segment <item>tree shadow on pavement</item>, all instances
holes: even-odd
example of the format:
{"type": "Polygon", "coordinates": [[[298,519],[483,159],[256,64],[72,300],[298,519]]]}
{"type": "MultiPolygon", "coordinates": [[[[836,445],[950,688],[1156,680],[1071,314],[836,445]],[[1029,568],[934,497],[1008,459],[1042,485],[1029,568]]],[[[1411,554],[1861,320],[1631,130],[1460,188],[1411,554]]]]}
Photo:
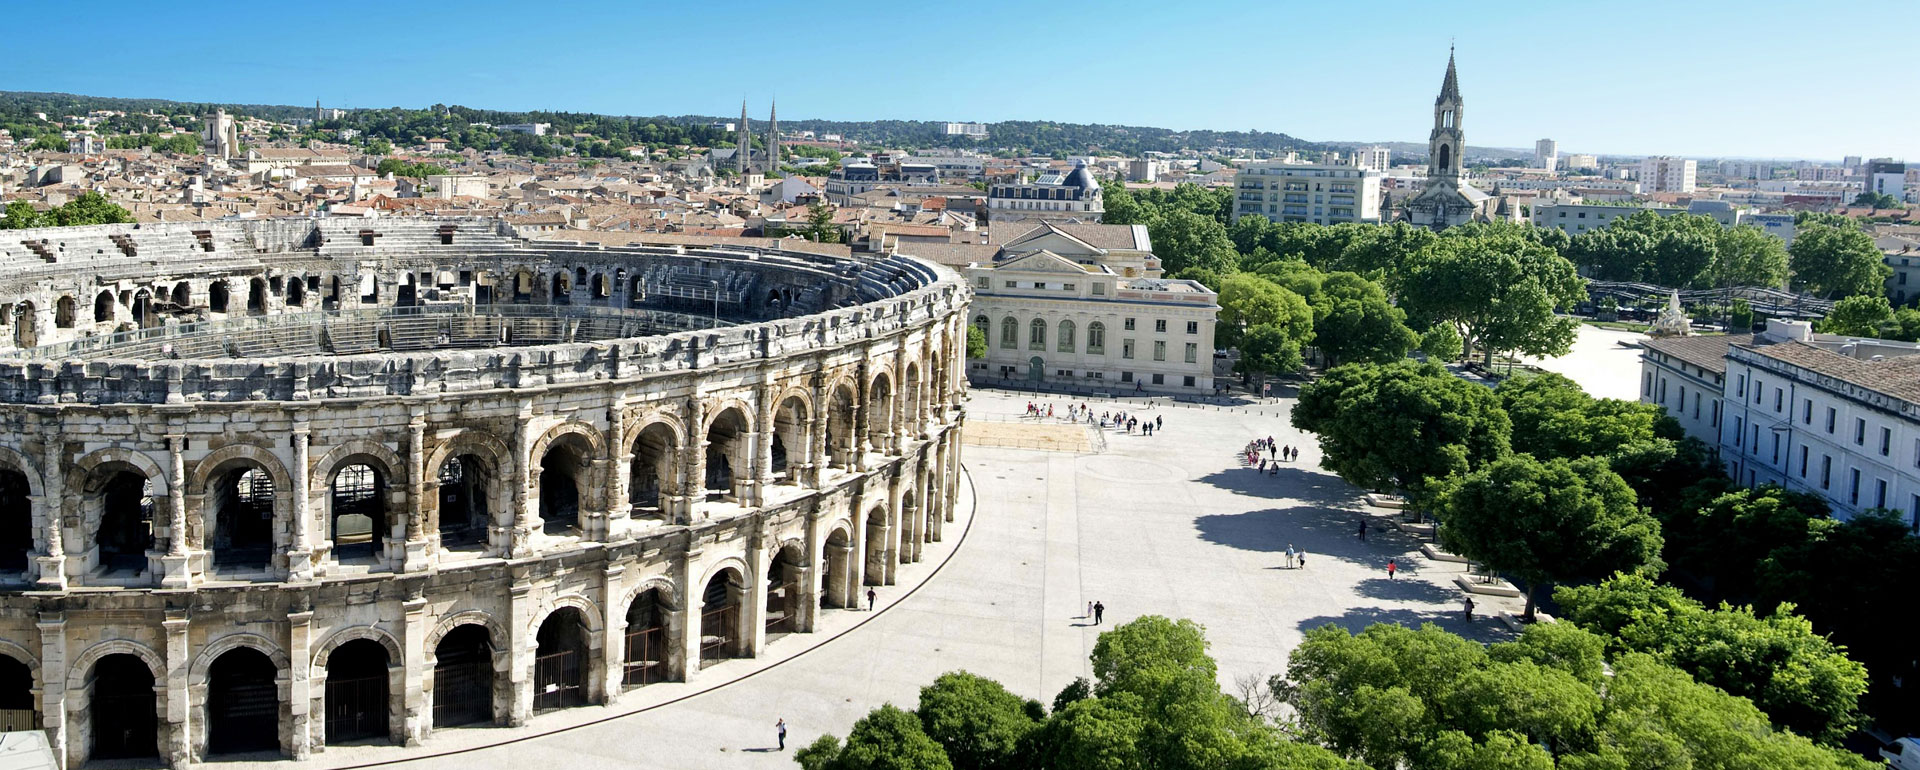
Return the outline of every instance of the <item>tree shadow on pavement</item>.
{"type": "Polygon", "coordinates": [[[1219,470],[1196,480],[1236,494],[1277,500],[1286,499],[1323,507],[1358,510],[1364,502],[1364,493],[1336,476],[1283,463],[1278,473],[1269,475],[1244,466],[1219,470]]]}
{"type": "Polygon", "coordinates": [[[1426,611],[1400,608],[1358,607],[1336,616],[1317,616],[1301,620],[1298,627],[1302,632],[1332,624],[1346,629],[1352,633],[1359,633],[1369,626],[1379,623],[1388,623],[1416,629],[1426,623],[1432,623],[1444,630],[1474,640],[1484,642],[1510,641],[1516,636],[1497,620],[1480,615],[1471,623],[1466,622],[1458,609],[1426,611]]]}
{"type": "Polygon", "coordinates": [[[1458,589],[1439,585],[1409,576],[1403,571],[1402,577],[1393,579],[1381,578],[1372,578],[1360,581],[1355,586],[1356,593],[1364,597],[1383,600],[1421,602],[1431,604],[1442,604],[1459,601],[1462,595],[1458,589]]]}
{"type": "Polygon", "coordinates": [[[1314,506],[1303,505],[1284,508],[1268,508],[1239,513],[1201,515],[1194,520],[1201,538],[1209,542],[1242,550],[1277,553],[1276,564],[1283,564],[1289,544],[1308,553],[1308,571],[1318,559],[1332,558],[1375,566],[1383,570],[1389,559],[1399,559],[1405,566],[1419,551],[1419,542],[1401,533],[1370,526],[1368,540],[1362,541],[1356,537],[1358,514],[1314,506]]]}

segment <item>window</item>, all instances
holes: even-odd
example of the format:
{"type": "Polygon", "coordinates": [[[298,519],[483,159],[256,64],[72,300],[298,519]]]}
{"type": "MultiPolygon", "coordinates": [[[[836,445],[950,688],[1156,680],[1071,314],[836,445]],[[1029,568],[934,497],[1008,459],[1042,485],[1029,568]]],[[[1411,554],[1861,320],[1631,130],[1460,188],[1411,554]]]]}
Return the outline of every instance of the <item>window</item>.
{"type": "Polygon", "coordinates": [[[1711,405],[1710,427],[1717,428],[1719,425],[1719,420],[1722,402],[1716,399],[1711,405]]]}
{"type": "Polygon", "coordinates": [[[1807,477],[1808,469],[1809,448],[1803,445],[1801,449],[1799,464],[1799,474],[1803,479],[1807,477]]]}
{"type": "Polygon", "coordinates": [[[1196,321],[1188,321],[1186,324],[1186,334],[1198,334],[1199,330],[1199,323],[1196,321]]]}
{"type": "Polygon", "coordinates": [[[1836,417],[1837,413],[1835,407],[1828,407],[1826,410],[1825,428],[1827,433],[1831,434],[1835,433],[1836,427],[1836,417]]]}
{"type": "Polygon", "coordinates": [[[1091,285],[1092,295],[1097,296],[1104,296],[1106,293],[1106,285],[1103,283],[1096,283],[1091,285]]]}
{"type": "Polygon", "coordinates": [[[987,277],[981,277],[977,279],[977,286],[981,289],[990,289],[991,279],[987,277]]]}
{"type": "Polygon", "coordinates": [[[1684,412],[1686,404],[1686,391],[1683,385],[1678,390],[1678,405],[1677,410],[1684,412]]]}
{"type": "Polygon", "coordinates": [[[1779,388],[1775,388],[1774,393],[1774,401],[1773,408],[1776,413],[1782,412],[1783,408],[1783,391],[1779,388]]]}
{"type": "Polygon", "coordinates": [[[1831,462],[1831,457],[1823,454],[1823,459],[1821,467],[1820,487],[1824,490],[1830,488],[1831,462]]]}
{"type": "Polygon", "coordinates": [[[1886,480],[1882,479],[1876,479],[1876,491],[1874,508],[1882,508],[1886,507],[1888,485],[1886,480]]]}
{"type": "Polygon", "coordinates": [[[1864,446],[1866,430],[1866,426],[1864,418],[1856,418],[1856,429],[1854,433],[1854,443],[1860,446],[1864,446]]]}
{"type": "Polygon", "coordinates": [[[1744,437],[1744,421],[1742,417],[1736,415],[1733,430],[1733,435],[1736,448],[1741,448],[1744,437]]]}
{"type": "Polygon", "coordinates": [[[1184,363],[1197,363],[1197,357],[1198,345],[1195,343],[1185,343],[1184,363]]]}
{"type": "Polygon", "coordinates": [[[1772,441],[1770,466],[1779,464],[1780,446],[1780,434],[1776,432],[1771,433],[1772,441]]]}
{"type": "Polygon", "coordinates": [[[1813,406],[1810,398],[1803,401],[1803,424],[1811,425],[1813,420],[1813,406]]]}
{"type": "Polygon", "coordinates": [[[1763,395],[1764,388],[1760,380],[1756,378],[1753,384],[1753,403],[1757,404],[1761,403],[1763,395]]]}
{"type": "Polygon", "coordinates": [[[1653,387],[1653,377],[1650,372],[1643,375],[1643,396],[1651,396],[1653,387]]]}
{"type": "Polygon", "coordinates": [[[1165,333],[1167,329],[1167,323],[1165,319],[1155,319],[1155,327],[1154,331],[1157,333],[1165,333]]]}
{"type": "Polygon", "coordinates": [[[1857,505],[1859,501],[1859,493],[1860,479],[1861,475],[1859,469],[1855,468],[1849,470],[1849,505],[1857,505]]]}
{"type": "Polygon", "coordinates": [[[1075,339],[1076,331],[1074,323],[1070,320],[1064,320],[1060,322],[1056,350],[1063,353],[1075,353],[1075,339]]]}
{"type": "Polygon", "coordinates": [[[1740,398],[1744,398],[1746,394],[1746,375],[1742,374],[1737,376],[1736,381],[1736,396],[1740,398]]]}
{"type": "Polygon", "coordinates": [[[1892,433],[1890,428],[1882,427],[1880,430],[1880,441],[1879,452],[1882,457],[1890,456],[1891,440],[1892,433]]]}
{"type": "Polygon", "coordinates": [[[1005,349],[1013,349],[1017,347],[1018,322],[1010,316],[1002,320],[1001,347],[1005,349]]]}
{"type": "Polygon", "coordinates": [[[1153,360],[1158,361],[1166,361],[1166,342],[1157,340],[1154,343],[1154,351],[1153,360]]]}
{"type": "Polygon", "coordinates": [[[1099,322],[1089,323],[1086,348],[1086,353],[1099,355],[1104,354],[1104,325],[1099,322]]]}
{"type": "Polygon", "coordinates": [[[1126,383],[1134,381],[1134,376],[1132,372],[1121,372],[1121,382],[1126,383]]]}
{"type": "Polygon", "coordinates": [[[1153,374],[1151,378],[1151,384],[1158,385],[1164,384],[1164,375],[1160,374],[1153,374]]]}
{"type": "Polygon", "coordinates": [[[1013,289],[1018,287],[1018,281],[1009,280],[1004,282],[1004,288],[1013,289]]]}
{"type": "Polygon", "coordinates": [[[1124,339],[1122,345],[1122,359],[1134,359],[1134,340],[1130,339],[1124,339]]]}
{"type": "Polygon", "coordinates": [[[1128,317],[1123,320],[1123,330],[1130,331],[1136,330],[1136,323],[1134,318],[1128,317]]]}
{"type": "Polygon", "coordinates": [[[1029,350],[1046,350],[1046,342],[1047,324],[1042,320],[1037,318],[1031,321],[1029,327],[1029,350]]]}

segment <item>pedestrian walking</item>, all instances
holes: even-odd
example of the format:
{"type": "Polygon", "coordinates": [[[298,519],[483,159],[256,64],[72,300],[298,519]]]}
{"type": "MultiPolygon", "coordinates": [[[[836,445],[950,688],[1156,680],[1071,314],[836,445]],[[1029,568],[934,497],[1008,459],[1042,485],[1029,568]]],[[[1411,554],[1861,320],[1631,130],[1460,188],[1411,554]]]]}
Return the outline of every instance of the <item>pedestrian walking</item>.
{"type": "Polygon", "coordinates": [[[1390,559],[1386,569],[1390,580],[1394,578],[1394,576],[1398,569],[1396,560],[1390,559]]]}
{"type": "Polygon", "coordinates": [[[1360,519],[1358,526],[1358,534],[1357,536],[1360,541],[1365,541],[1367,532],[1367,523],[1365,519],[1360,519]]]}
{"type": "Polygon", "coordinates": [[[776,727],[779,744],[779,750],[784,751],[785,740],[787,735],[787,728],[783,718],[776,722],[776,727]]]}
{"type": "Polygon", "coordinates": [[[1164,416],[1163,415],[1155,417],[1155,429],[1156,431],[1162,428],[1164,424],[1164,416]]]}
{"type": "Polygon", "coordinates": [[[1296,554],[1294,546],[1290,543],[1287,548],[1287,560],[1288,568],[1294,568],[1296,561],[1296,554]]]}
{"type": "Polygon", "coordinates": [[[1474,603],[1470,595],[1464,598],[1464,620],[1470,624],[1473,620],[1474,603]]]}
{"type": "Polygon", "coordinates": [[[1101,624],[1103,620],[1104,604],[1096,601],[1093,608],[1094,610],[1094,619],[1096,625],[1101,624]]]}
{"type": "Polygon", "coordinates": [[[1306,554],[1303,548],[1297,555],[1297,568],[1304,569],[1306,554]]]}
{"type": "Polygon", "coordinates": [[[870,587],[866,594],[866,596],[869,602],[869,611],[873,611],[877,595],[876,591],[870,587]]]}

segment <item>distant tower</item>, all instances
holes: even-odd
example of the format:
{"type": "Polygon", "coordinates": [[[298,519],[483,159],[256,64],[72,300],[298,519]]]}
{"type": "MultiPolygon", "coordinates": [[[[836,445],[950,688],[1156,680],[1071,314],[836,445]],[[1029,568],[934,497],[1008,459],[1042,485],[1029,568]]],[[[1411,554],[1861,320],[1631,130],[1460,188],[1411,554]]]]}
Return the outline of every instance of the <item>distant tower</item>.
{"type": "Polygon", "coordinates": [[[1450,47],[1449,59],[1442,87],[1434,106],[1434,126],[1430,134],[1428,174],[1424,188],[1407,205],[1408,219],[1414,224],[1440,230],[1471,221],[1481,206],[1460,186],[1460,173],[1465,145],[1462,124],[1463,101],[1460,94],[1453,52],[1450,47]]]}
{"type": "Polygon", "coordinates": [[[320,100],[316,99],[315,111],[313,119],[316,124],[322,121],[322,109],[320,100]]]}
{"type": "Polygon", "coordinates": [[[735,157],[737,174],[743,177],[748,173],[751,150],[751,135],[748,120],[746,103],[743,99],[740,120],[737,129],[737,147],[735,157]]]}
{"type": "Polygon", "coordinates": [[[770,173],[778,170],[780,157],[779,152],[779,134],[777,124],[777,100],[770,102],[769,132],[767,139],[767,149],[766,171],[770,173]]]}
{"type": "Polygon", "coordinates": [[[204,117],[202,139],[206,154],[224,159],[233,158],[238,147],[237,130],[232,117],[226,114],[223,109],[217,109],[215,113],[204,117]]]}

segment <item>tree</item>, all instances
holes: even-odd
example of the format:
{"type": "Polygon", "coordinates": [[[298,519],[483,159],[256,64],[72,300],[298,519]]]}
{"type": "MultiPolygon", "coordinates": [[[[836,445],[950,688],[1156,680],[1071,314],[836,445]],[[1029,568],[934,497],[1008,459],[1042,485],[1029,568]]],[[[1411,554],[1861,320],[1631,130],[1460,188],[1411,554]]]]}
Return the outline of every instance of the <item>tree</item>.
{"type": "Polygon", "coordinates": [[[1879,295],[1884,293],[1884,283],[1892,271],[1882,261],[1882,255],[1871,237],[1856,226],[1810,222],[1797,228],[1794,243],[1789,249],[1794,285],[1801,290],[1823,297],[1836,299],[1857,295],[1879,295]]]}
{"type": "Polygon", "coordinates": [[[1825,333],[1847,336],[1885,338],[1890,334],[1899,334],[1901,330],[1893,309],[1884,295],[1861,294],[1841,299],[1819,324],[1819,330],[1825,333]]]}
{"type": "Polygon", "coordinates": [[[1258,275],[1237,274],[1223,280],[1218,301],[1221,307],[1216,334],[1216,344],[1226,347],[1237,347],[1243,333],[1256,326],[1277,325],[1288,338],[1302,344],[1311,338],[1314,316],[1313,310],[1301,296],[1258,275]]]}
{"type": "Polygon", "coordinates": [[[1420,765],[1424,770],[1552,770],[1554,766],[1553,758],[1547,751],[1526,741],[1524,737],[1509,731],[1501,730],[1491,731],[1483,742],[1476,744],[1471,736],[1461,731],[1450,730],[1441,733],[1424,748],[1420,765]]]}
{"type": "Polygon", "coordinates": [[[1294,427],[1317,434],[1323,451],[1323,463],[1351,483],[1369,489],[1404,489],[1419,496],[1431,482],[1476,468],[1508,454],[1511,424],[1491,389],[1457,378],[1437,364],[1402,361],[1387,365],[1351,364],[1333,368],[1325,377],[1303,388],[1290,418],[1294,427]]]}
{"type": "Polygon", "coordinates": [[[1545,583],[1594,580],[1616,572],[1658,571],[1661,542],[1659,523],[1638,506],[1633,490],[1599,458],[1537,460],[1529,455],[1516,455],[1495,462],[1456,481],[1441,496],[1439,538],[1446,547],[1493,570],[1520,578],[1526,586],[1526,617],[1532,617],[1536,591],[1545,583]]]}
{"type": "Polygon", "coordinates": [[[66,152],[69,148],[68,142],[58,133],[50,133],[39,136],[26,148],[26,152],[66,152]]]}
{"type": "Polygon", "coordinates": [[[964,672],[952,672],[941,676],[932,684],[922,688],[917,711],[925,734],[941,745],[955,767],[982,770],[1013,770],[1022,766],[1018,751],[1037,724],[1026,702],[995,681],[964,672]]]}
{"type": "Polygon", "coordinates": [[[1814,631],[1806,619],[1794,614],[1791,604],[1783,604],[1763,618],[1750,607],[1725,605],[1711,611],[1672,588],[1656,584],[1644,575],[1620,575],[1593,586],[1563,587],[1554,594],[1566,619],[1610,638],[1617,653],[1646,653],[1689,673],[1698,681],[1750,699],[1778,725],[1833,744],[1857,727],[1857,703],[1868,687],[1865,667],[1847,657],[1845,651],[1814,631]]]}
{"type": "Polygon", "coordinates": [[[977,359],[984,359],[988,352],[988,344],[985,330],[979,326],[969,325],[966,344],[966,354],[968,358],[977,359]]]}
{"type": "Polygon", "coordinates": [[[1199,268],[1228,274],[1237,269],[1238,256],[1223,224],[1212,216],[1177,207],[1147,221],[1149,235],[1165,270],[1171,274],[1190,268],[1199,268]]]}
{"type": "Polygon", "coordinates": [[[392,153],[393,149],[391,144],[387,139],[379,138],[375,138],[367,143],[367,152],[371,155],[387,155],[392,153]]]}
{"type": "Polygon", "coordinates": [[[1867,207],[1877,209],[1891,209],[1904,208],[1898,198],[1888,194],[1865,191],[1856,196],[1851,205],[1857,207],[1867,207]]]}
{"type": "Polygon", "coordinates": [[[1788,254],[1784,241],[1754,225],[1742,225],[1720,231],[1714,251],[1714,261],[1708,276],[1713,287],[1749,286],[1779,287],[1784,285],[1788,274],[1788,254]]]}
{"type": "Polygon", "coordinates": [[[130,223],[135,220],[126,209],[110,202],[97,192],[88,192],[42,214],[25,201],[14,201],[6,206],[4,216],[0,216],[0,230],[42,227],[57,227],[125,223],[130,223]]]}
{"type": "Polygon", "coordinates": [[[1327,365],[1333,366],[1346,361],[1387,363],[1404,358],[1419,339],[1405,324],[1405,312],[1389,303],[1384,290],[1377,284],[1355,273],[1339,272],[1328,276],[1314,305],[1313,326],[1315,343],[1326,357],[1327,365]]]}
{"type": "Polygon", "coordinates": [[[832,208],[823,202],[816,201],[808,205],[807,222],[807,239],[819,243],[839,243],[841,239],[841,232],[834,222],[834,213],[832,208]]]}
{"type": "Polygon", "coordinates": [[[1419,349],[1427,355],[1429,361],[1444,363],[1458,360],[1463,352],[1463,343],[1452,325],[1445,324],[1437,324],[1420,336],[1419,349]]]}
{"type": "Polygon", "coordinates": [[[1584,282],[1575,272],[1572,264],[1532,236],[1509,227],[1466,227],[1449,230],[1434,248],[1415,258],[1399,281],[1401,303],[1411,317],[1425,324],[1446,323],[1454,325],[1469,352],[1483,352],[1489,365],[1495,352],[1518,351],[1537,356],[1563,355],[1570,349],[1578,325],[1571,319],[1555,315],[1556,309],[1577,303],[1585,297],[1584,282]]]}
{"type": "Polygon", "coordinates": [[[1629,446],[1661,438],[1674,439],[1681,437],[1681,428],[1656,405],[1612,399],[1595,399],[1576,383],[1557,372],[1516,376],[1501,383],[1495,390],[1512,423],[1511,445],[1514,452],[1531,454],[1541,459],[1612,455],[1629,446]]]}
{"type": "Polygon", "coordinates": [[[1280,374],[1297,370],[1304,364],[1301,341],[1290,337],[1285,327],[1278,324],[1261,324],[1251,328],[1242,336],[1238,349],[1241,355],[1235,363],[1235,370],[1243,374],[1280,374]]]}
{"type": "Polygon", "coordinates": [[[919,718],[887,703],[856,722],[847,737],[845,745],[827,759],[829,735],[807,747],[808,761],[817,762],[814,766],[823,770],[954,770],[941,745],[924,733],[919,718]]]}

